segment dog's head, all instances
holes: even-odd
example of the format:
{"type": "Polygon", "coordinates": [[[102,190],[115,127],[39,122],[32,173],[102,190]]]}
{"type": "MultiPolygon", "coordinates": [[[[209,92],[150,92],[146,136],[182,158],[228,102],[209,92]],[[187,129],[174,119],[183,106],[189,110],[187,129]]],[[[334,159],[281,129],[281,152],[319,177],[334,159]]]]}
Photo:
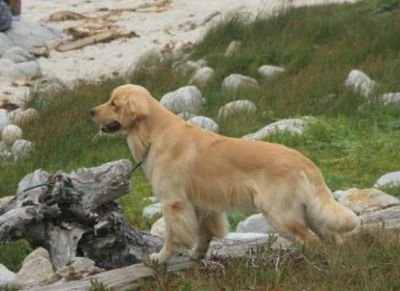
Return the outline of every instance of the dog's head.
{"type": "Polygon", "coordinates": [[[120,130],[129,130],[135,127],[138,123],[146,118],[149,113],[149,100],[151,97],[149,92],[143,87],[135,85],[122,85],[113,90],[110,100],[105,103],[91,109],[90,112],[94,121],[100,125],[103,132],[109,133],[116,132],[120,130]]]}

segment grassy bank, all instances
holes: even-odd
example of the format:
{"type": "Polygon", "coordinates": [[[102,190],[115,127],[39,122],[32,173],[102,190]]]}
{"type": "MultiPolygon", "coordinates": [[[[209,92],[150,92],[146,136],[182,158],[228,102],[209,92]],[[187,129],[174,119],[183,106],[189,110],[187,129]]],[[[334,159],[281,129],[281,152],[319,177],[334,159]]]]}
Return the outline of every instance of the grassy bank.
{"type": "MultiPolygon", "coordinates": [[[[319,120],[301,137],[277,135],[268,139],[297,149],[314,160],[321,169],[331,189],[342,189],[350,187],[371,187],[378,177],[389,171],[399,170],[400,158],[400,107],[383,107],[372,101],[369,106],[359,107],[367,101],[362,97],[346,89],[343,84],[350,70],[355,68],[363,70],[379,84],[373,96],[378,96],[383,93],[400,91],[400,18],[399,1],[380,1],[363,2],[355,5],[313,7],[294,9],[274,18],[266,19],[259,17],[253,21],[239,16],[233,16],[210,30],[189,57],[193,60],[204,58],[217,74],[213,83],[201,90],[207,104],[202,113],[213,118],[219,123],[223,134],[231,136],[240,136],[256,130],[270,122],[283,118],[311,115],[319,120]],[[260,112],[253,117],[231,119],[224,121],[217,120],[217,109],[227,102],[238,99],[251,99],[257,106],[260,112]],[[221,81],[230,73],[240,73],[257,78],[261,87],[232,95],[221,91],[221,81]],[[264,81],[259,78],[256,68],[265,64],[283,66],[287,71],[272,80],[264,81]],[[223,54],[227,46],[233,40],[239,40],[243,43],[240,52],[228,57],[223,54]]],[[[60,169],[67,171],[80,167],[89,167],[111,160],[131,157],[123,135],[107,137],[97,135],[98,130],[88,114],[90,108],[108,99],[111,91],[118,85],[126,83],[126,78],[115,78],[94,84],[82,84],[73,90],[64,92],[45,100],[36,95],[31,104],[41,112],[40,118],[24,128],[26,138],[35,142],[36,148],[34,155],[15,164],[2,161],[0,165],[0,196],[13,195],[20,178],[38,168],[53,171],[60,169]]],[[[131,82],[145,86],[157,98],[186,84],[190,77],[175,72],[174,65],[179,60],[150,57],[142,61],[128,78],[131,82]]],[[[146,203],[142,198],[151,195],[151,189],[142,172],[137,171],[133,178],[134,190],[121,199],[128,219],[136,226],[147,229],[151,223],[141,218],[141,210],[146,203]]],[[[18,268],[18,259],[9,259],[23,257],[25,249],[18,246],[0,247],[0,262],[14,269],[18,268]],[[15,256],[22,249],[21,256],[15,256]]],[[[333,261],[339,253],[332,248],[321,249],[320,258],[327,254],[333,261]]],[[[253,280],[278,280],[255,270],[253,280]]],[[[285,277],[286,283],[305,282],[291,273],[285,277]]],[[[368,244],[361,239],[358,255],[368,251],[368,244]]],[[[235,263],[228,263],[229,274],[235,277],[235,263]]],[[[230,216],[233,225],[239,220],[238,216],[230,216]]],[[[195,281],[206,274],[200,273],[191,278],[195,281]]],[[[371,262],[375,263],[380,260],[377,254],[371,262]]],[[[366,271],[359,267],[354,274],[366,271]]],[[[382,256],[381,264],[386,264],[386,257],[382,256]]],[[[217,279],[219,285],[227,282],[217,279]]],[[[327,279],[327,290],[331,290],[327,279]]],[[[332,269],[324,268],[329,274],[332,269]]]]}

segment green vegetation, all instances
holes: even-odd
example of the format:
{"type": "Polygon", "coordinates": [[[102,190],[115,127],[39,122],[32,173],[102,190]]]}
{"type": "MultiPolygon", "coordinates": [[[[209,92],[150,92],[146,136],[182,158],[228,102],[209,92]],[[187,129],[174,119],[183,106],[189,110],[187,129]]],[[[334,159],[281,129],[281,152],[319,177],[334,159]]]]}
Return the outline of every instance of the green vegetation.
{"type": "MultiPolygon", "coordinates": [[[[321,169],[331,189],[343,189],[351,187],[371,187],[378,177],[390,171],[399,170],[400,158],[400,108],[394,106],[382,107],[374,97],[369,101],[345,88],[343,84],[349,72],[355,68],[364,71],[378,83],[374,96],[379,96],[383,93],[400,91],[400,12],[398,0],[374,0],[351,5],[312,7],[294,9],[270,19],[259,17],[251,21],[240,16],[233,16],[211,29],[189,56],[193,61],[204,57],[217,74],[213,83],[201,91],[207,102],[203,114],[218,121],[223,135],[240,136],[252,132],[273,121],[285,118],[309,115],[317,118],[317,122],[309,127],[304,136],[275,135],[267,139],[295,148],[311,158],[321,169]],[[250,99],[259,107],[259,114],[246,118],[233,118],[225,121],[217,120],[217,109],[227,102],[238,99],[250,99]],[[221,81],[230,73],[240,73],[258,78],[261,88],[241,91],[234,96],[221,91],[221,81]],[[265,81],[259,78],[256,68],[265,64],[283,66],[288,70],[274,79],[265,81]],[[239,40],[243,43],[240,52],[228,57],[223,56],[225,49],[232,40],[239,40]]],[[[398,272],[399,248],[391,235],[376,236],[366,233],[344,247],[320,246],[314,249],[282,255],[281,267],[277,272],[267,253],[258,260],[259,268],[247,268],[246,262],[238,261],[225,262],[225,274],[205,271],[186,273],[172,278],[172,283],[177,282],[187,290],[204,288],[210,284],[210,290],[225,288],[238,289],[253,286],[253,290],[264,290],[264,285],[269,290],[307,289],[330,290],[356,289],[361,290],[394,290],[399,288],[398,272]],[[213,280],[204,280],[209,275],[213,275],[213,280]]],[[[90,108],[108,99],[113,88],[126,82],[121,77],[97,83],[80,85],[76,88],[45,100],[36,95],[31,104],[41,111],[40,119],[25,127],[26,138],[35,142],[36,150],[34,155],[15,164],[6,162],[0,163],[0,196],[13,195],[20,179],[37,168],[53,171],[60,169],[67,171],[80,167],[89,167],[111,160],[131,157],[123,135],[108,137],[97,135],[98,130],[88,114],[90,108]]],[[[131,82],[145,86],[157,98],[186,84],[190,76],[185,76],[175,71],[177,60],[167,57],[161,60],[155,56],[149,56],[141,62],[128,78],[131,82]]],[[[141,210],[148,202],[144,198],[151,195],[151,187],[140,170],[133,175],[133,191],[121,199],[127,218],[135,227],[148,228],[152,223],[141,218],[141,210]]],[[[15,270],[27,248],[20,250],[20,244],[0,247],[0,262],[15,270]]],[[[234,227],[243,216],[231,215],[230,222],[234,227]]],[[[390,193],[400,196],[400,188],[390,193]]]]}

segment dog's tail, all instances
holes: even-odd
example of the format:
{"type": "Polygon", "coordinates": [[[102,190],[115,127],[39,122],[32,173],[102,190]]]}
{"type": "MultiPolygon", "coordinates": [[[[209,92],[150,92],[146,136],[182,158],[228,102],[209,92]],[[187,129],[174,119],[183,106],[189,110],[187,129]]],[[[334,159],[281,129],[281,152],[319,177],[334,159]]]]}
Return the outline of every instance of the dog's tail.
{"type": "Polygon", "coordinates": [[[323,180],[321,175],[321,179],[317,179],[318,183],[317,185],[311,185],[308,179],[307,180],[308,188],[309,198],[307,202],[306,214],[314,229],[317,229],[319,233],[327,233],[331,232],[336,233],[345,233],[353,230],[359,225],[359,219],[355,213],[339,203],[334,199],[331,192],[323,180]]]}

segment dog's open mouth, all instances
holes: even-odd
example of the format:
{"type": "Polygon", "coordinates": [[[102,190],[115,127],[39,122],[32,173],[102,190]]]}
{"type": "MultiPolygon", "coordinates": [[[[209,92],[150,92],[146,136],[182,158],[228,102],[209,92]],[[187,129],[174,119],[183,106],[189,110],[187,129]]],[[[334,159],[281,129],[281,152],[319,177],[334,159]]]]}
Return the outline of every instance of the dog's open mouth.
{"type": "Polygon", "coordinates": [[[120,123],[116,121],[115,121],[113,122],[112,122],[101,127],[101,130],[106,133],[118,131],[121,127],[120,123]]]}

